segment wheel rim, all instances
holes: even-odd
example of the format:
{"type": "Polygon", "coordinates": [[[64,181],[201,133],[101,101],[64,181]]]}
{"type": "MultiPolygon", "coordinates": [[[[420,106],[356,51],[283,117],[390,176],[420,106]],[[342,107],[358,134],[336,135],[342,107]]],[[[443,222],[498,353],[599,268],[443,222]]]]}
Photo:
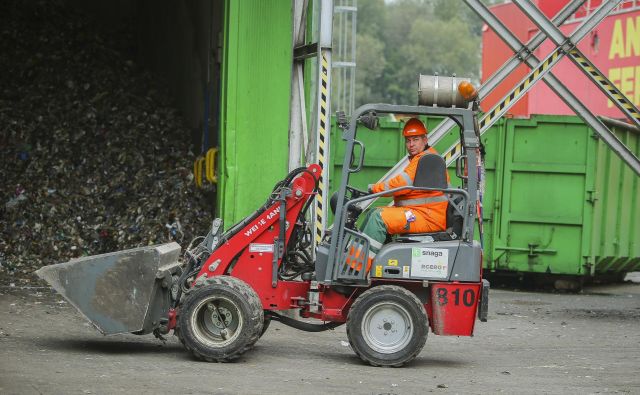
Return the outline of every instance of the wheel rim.
{"type": "Polygon", "coordinates": [[[201,342],[207,346],[212,347],[223,347],[233,342],[240,335],[243,325],[243,318],[237,305],[231,300],[225,297],[217,296],[211,296],[200,301],[194,309],[189,320],[195,337],[201,342]]]}
{"type": "Polygon", "coordinates": [[[398,352],[408,345],[413,335],[413,325],[408,311],[403,307],[397,304],[389,302],[381,302],[368,309],[364,315],[362,322],[361,329],[364,339],[370,348],[380,353],[388,354],[398,352]]]}

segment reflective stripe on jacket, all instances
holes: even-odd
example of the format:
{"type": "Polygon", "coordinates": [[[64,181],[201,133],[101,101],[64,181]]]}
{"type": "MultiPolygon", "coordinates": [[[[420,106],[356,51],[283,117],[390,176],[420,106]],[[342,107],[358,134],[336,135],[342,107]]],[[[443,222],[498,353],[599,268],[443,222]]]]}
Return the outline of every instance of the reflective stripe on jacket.
{"type": "MultiPolygon", "coordinates": [[[[444,193],[439,191],[419,191],[402,190],[386,196],[394,196],[394,207],[388,207],[382,208],[382,216],[389,234],[418,233],[424,233],[441,231],[446,229],[446,213],[448,201],[444,193]]],[[[378,193],[405,186],[412,186],[415,179],[418,163],[421,157],[427,154],[438,154],[436,150],[431,147],[430,148],[414,156],[405,168],[402,173],[383,183],[379,183],[372,186],[372,192],[378,193]]],[[[449,183],[449,177],[447,173],[447,183],[449,183]]]]}

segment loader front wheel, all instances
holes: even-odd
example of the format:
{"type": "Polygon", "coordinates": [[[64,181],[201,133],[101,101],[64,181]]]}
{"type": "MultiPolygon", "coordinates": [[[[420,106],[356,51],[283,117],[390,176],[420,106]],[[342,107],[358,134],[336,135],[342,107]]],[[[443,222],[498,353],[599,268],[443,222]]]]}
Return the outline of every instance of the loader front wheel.
{"type": "Polygon", "coordinates": [[[252,288],[242,280],[228,276],[216,276],[208,279],[194,286],[184,301],[178,312],[176,334],[183,344],[196,358],[212,362],[227,362],[237,358],[252,347],[262,334],[264,316],[262,305],[258,296],[252,288]]]}
{"type": "Polygon", "coordinates": [[[260,334],[260,337],[262,337],[269,327],[272,319],[270,315],[265,314],[264,316],[263,327],[260,334]]]}
{"type": "Polygon", "coordinates": [[[428,321],[426,312],[423,304],[413,293],[402,287],[391,285],[382,285],[370,289],[361,294],[352,305],[348,314],[346,326],[348,339],[353,350],[364,361],[374,366],[388,366],[399,367],[414,359],[421,351],[426,341],[428,332],[428,321]]]}

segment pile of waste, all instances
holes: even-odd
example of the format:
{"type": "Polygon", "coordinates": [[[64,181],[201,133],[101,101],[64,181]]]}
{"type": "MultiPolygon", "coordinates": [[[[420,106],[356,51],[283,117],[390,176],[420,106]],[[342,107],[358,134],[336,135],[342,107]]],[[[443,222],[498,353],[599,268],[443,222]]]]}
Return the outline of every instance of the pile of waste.
{"type": "Polygon", "coordinates": [[[42,266],[67,261],[72,258],[176,240],[184,245],[195,235],[206,234],[211,222],[210,202],[194,190],[192,171],[193,149],[190,145],[190,132],[164,92],[157,87],[152,77],[140,69],[134,60],[136,52],[130,47],[136,40],[125,30],[106,35],[97,32],[87,18],[49,1],[29,2],[11,0],[0,3],[0,170],[2,180],[0,192],[0,285],[27,286],[37,281],[32,273],[42,266]]]}

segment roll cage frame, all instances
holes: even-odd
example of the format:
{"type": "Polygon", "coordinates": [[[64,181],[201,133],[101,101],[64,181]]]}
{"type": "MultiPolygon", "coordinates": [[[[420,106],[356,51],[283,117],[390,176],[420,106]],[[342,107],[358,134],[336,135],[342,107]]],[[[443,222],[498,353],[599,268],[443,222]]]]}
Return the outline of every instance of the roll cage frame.
{"type": "Polygon", "coordinates": [[[477,164],[480,145],[479,130],[475,116],[475,112],[471,109],[413,106],[382,104],[367,104],[356,109],[352,115],[348,126],[343,129],[342,138],[346,143],[345,151],[339,185],[337,191],[337,202],[326,270],[323,278],[317,280],[324,284],[330,284],[338,280],[338,263],[346,232],[345,223],[349,207],[370,199],[374,199],[390,193],[402,190],[420,190],[431,191],[435,190],[453,194],[463,195],[465,199],[463,211],[463,233],[460,241],[467,242],[473,242],[476,213],[475,209],[478,197],[478,171],[471,171],[469,164],[477,164]],[[387,191],[347,200],[346,194],[351,174],[359,172],[364,165],[365,146],[357,137],[357,130],[358,122],[363,116],[367,117],[376,116],[380,114],[404,114],[420,116],[430,116],[447,117],[453,120],[460,128],[460,137],[462,152],[456,164],[456,171],[463,183],[462,188],[451,188],[443,189],[408,186],[397,188],[387,191]],[[355,146],[360,146],[360,151],[357,166],[352,167],[355,146]]]}

